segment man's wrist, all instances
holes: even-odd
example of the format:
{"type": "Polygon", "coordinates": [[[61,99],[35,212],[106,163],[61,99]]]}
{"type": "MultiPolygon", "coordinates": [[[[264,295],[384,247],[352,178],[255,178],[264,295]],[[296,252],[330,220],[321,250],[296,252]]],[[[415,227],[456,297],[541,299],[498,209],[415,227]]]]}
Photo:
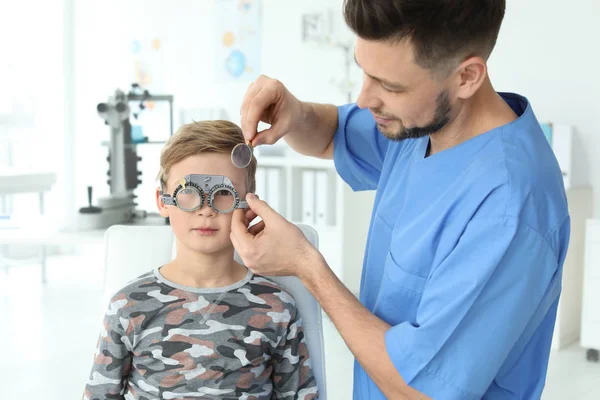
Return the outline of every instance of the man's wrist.
{"type": "Polygon", "coordinates": [[[301,126],[306,130],[312,130],[312,126],[315,121],[315,114],[312,103],[301,101],[301,126]]]}
{"type": "Polygon", "coordinates": [[[318,277],[325,269],[329,268],[326,262],[320,252],[315,248],[311,246],[306,252],[306,256],[302,261],[302,265],[299,266],[298,271],[297,277],[305,283],[305,286],[308,286],[308,284],[313,283],[318,277]]]}

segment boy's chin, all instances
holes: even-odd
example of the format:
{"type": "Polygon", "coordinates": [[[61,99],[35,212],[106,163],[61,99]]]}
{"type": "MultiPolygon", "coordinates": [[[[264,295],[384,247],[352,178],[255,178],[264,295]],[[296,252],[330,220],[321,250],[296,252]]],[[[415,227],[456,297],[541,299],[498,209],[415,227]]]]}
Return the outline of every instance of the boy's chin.
{"type": "Polygon", "coordinates": [[[194,243],[189,243],[188,246],[190,249],[196,253],[206,255],[217,254],[233,250],[233,246],[230,241],[225,242],[215,241],[211,243],[207,241],[204,243],[198,243],[197,241],[194,243]]]}

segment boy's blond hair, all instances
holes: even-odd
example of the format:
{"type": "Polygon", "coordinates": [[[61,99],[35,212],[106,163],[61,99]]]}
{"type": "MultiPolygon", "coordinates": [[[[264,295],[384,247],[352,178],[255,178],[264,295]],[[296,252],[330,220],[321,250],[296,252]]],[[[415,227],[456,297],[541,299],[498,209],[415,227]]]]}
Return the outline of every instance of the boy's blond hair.
{"type": "MultiPolygon", "coordinates": [[[[172,166],[188,157],[205,153],[217,153],[230,155],[233,148],[238,144],[245,142],[241,128],[232,122],[221,120],[209,120],[186,124],[180,127],[176,133],[167,141],[161,152],[160,161],[160,170],[157,178],[163,190],[167,187],[168,174],[172,166]]],[[[255,193],[255,177],[257,165],[256,159],[253,155],[251,162],[246,168],[246,193],[255,193]]]]}

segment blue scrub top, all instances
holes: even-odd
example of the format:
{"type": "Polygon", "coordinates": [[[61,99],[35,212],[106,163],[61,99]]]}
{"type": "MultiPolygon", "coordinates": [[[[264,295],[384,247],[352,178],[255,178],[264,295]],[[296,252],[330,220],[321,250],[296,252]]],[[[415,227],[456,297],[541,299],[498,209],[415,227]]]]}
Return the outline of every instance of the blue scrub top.
{"type": "MultiPolygon", "coordinates": [[[[409,385],[437,400],[500,399],[539,399],[544,385],[560,290],[562,271],[570,234],[570,222],[562,175],[552,150],[527,100],[519,95],[500,93],[518,116],[517,120],[471,139],[457,146],[425,158],[429,137],[392,142],[378,132],[370,111],[351,105],[339,107],[339,126],[334,138],[334,159],[338,173],[355,190],[377,190],[362,273],[360,301],[374,314],[392,326],[385,334],[386,350],[399,373],[409,385]]],[[[385,399],[383,395],[359,364],[355,361],[354,398],[364,400],[385,399]]]]}

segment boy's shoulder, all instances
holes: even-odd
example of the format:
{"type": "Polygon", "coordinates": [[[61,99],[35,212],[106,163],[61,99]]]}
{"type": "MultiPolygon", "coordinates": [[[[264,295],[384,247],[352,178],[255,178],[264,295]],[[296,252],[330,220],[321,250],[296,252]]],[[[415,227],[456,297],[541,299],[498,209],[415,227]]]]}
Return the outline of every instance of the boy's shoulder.
{"type": "Polygon", "coordinates": [[[296,302],[292,294],[280,284],[271,279],[255,274],[245,286],[249,289],[251,294],[255,296],[258,296],[264,299],[270,299],[271,301],[280,302],[288,307],[295,308],[296,306],[296,302]]]}
{"type": "Polygon", "coordinates": [[[135,298],[135,293],[146,293],[153,290],[156,290],[159,283],[153,271],[149,271],[133,279],[128,282],[113,294],[111,301],[112,302],[129,298],[133,295],[135,298]]]}

